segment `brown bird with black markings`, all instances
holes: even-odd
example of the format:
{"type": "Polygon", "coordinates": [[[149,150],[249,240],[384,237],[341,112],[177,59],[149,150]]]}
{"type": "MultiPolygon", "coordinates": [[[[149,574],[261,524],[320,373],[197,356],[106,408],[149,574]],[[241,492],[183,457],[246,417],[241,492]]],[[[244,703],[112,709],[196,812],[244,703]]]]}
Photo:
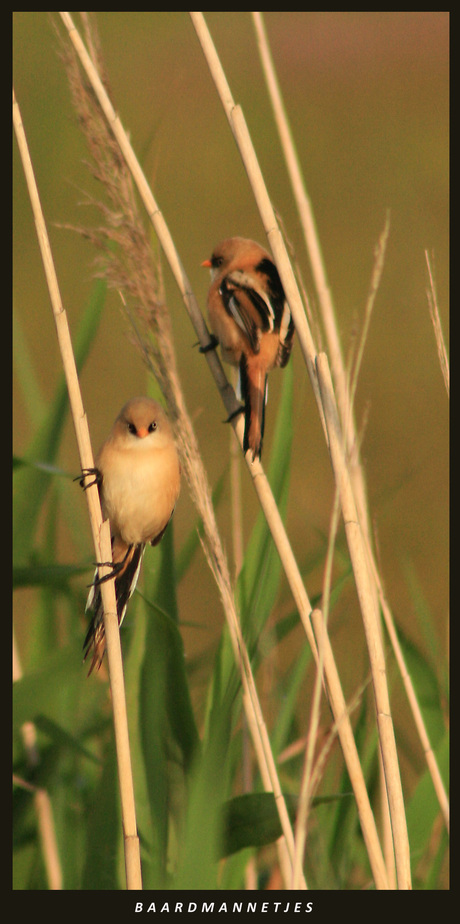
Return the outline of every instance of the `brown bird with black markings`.
{"type": "Polygon", "coordinates": [[[222,241],[215,249],[210,259],[204,261],[202,265],[210,268],[211,280],[207,303],[210,324],[215,342],[220,344],[223,360],[239,368],[239,391],[245,415],[244,452],[251,451],[253,460],[261,456],[263,442],[268,373],[275,367],[283,368],[287,364],[291,352],[294,333],[294,325],[277,269],[269,253],[256,242],[238,236],[222,241]]]}

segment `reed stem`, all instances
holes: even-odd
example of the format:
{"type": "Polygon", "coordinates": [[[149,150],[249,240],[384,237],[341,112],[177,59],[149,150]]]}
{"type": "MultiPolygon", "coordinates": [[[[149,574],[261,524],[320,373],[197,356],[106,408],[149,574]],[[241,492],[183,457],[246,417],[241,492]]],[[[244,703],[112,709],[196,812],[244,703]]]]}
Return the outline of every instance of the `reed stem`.
{"type": "MultiPolygon", "coordinates": [[[[139,842],[137,832],[123,671],[114,582],[110,580],[101,583],[108,664],[112,699],[124,838],[126,880],[128,889],[142,889],[139,842]]],[[[13,90],[13,121],[34,217],[39,245],[43,262],[66,380],[82,470],[94,468],[93,456],[87,420],[83,405],[66,312],[63,307],[53,260],[50,244],[20,112],[13,90]]],[[[107,520],[103,522],[97,485],[85,490],[97,562],[111,562],[112,555],[111,550],[110,526],[107,520]]],[[[106,564],[101,567],[101,575],[110,572],[110,566],[106,564]]]]}

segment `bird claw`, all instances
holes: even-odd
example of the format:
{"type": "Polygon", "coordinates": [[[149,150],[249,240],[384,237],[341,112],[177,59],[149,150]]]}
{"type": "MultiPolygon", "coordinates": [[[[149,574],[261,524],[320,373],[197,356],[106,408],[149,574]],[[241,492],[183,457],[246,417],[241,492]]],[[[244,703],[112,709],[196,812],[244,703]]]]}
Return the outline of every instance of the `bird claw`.
{"type": "Polygon", "coordinates": [[[100,576],[99,573],[95,576],[94,580],[88,587],[96,587],[105,582],[117,576],[123,566],[124,562],[113,563],[114,562],[98,562],[100,563],[95,563],[95,567],[98,569],[102,567],[108,567],[111,569],[107,574],[100,576]]]}
{"type": "Polygon", "coordinates": [[[72,480],[79,481],[80,486],[85,490],[86,490],[95,484],[99,486],[102,482],[102,477],[101,473],[99,469],[94,467],[95,468],[88,468],[82,469],[82,475],[77,477],[72,480]],[[85,485],[85,477],[89,476],[94,475],[94,480],[85,485]]]}
{"type": "Polygon", "coordinates": [[[102,576],[96,575],[92,584],[87,586],[97,586],[117,576],[124,568],[127,562],[133,547],[132,545],[129,545],[123,558],[117,562],[110,561],[106,562],[96,562],[95,565],[96,569],[103,567],[107,567],[111,570],[106,574],[102,576]]]}
{"type": "Polygon", "coordinates": [[[246,412],[246,407],[243,405],[241,405],[233,411],[227,418],[224,422],[225,423],[229,423],[234,419],[241,414],[246,412]]]}
{"type": "Polygon", "coordinates": [[[213,350],[218,346],[219,342],[215,335],[211,333],[209,343],[204,346],[199,345],[199,352],[204,354],[213,350]]]}

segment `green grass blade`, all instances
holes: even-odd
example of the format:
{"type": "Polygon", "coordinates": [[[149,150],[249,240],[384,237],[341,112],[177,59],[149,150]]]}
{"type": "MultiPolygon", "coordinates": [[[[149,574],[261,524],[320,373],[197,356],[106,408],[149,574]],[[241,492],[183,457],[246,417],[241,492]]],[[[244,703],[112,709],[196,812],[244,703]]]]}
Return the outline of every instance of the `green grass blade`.
{"type": "Polygon", "coordinates": [[[34,587],[49,588],[62,593],[68,594],[72,593],[71,579],[88,571],[87,566],[83,566],[60,564],[37,564],[33,563],[29,565],[13,567],[13,589],[28,587],[34,587]]]}
{"type": "Polygon", "coordinates": [[[171,526],[160,545],[155,551],[155,573],[149,584],[146,598],[145,650],[140,668],[139,699],[140,742],[142,750],[146,785],[150,807],[151,867],[158,886],[165,882],[168,849],[171,827],[175,822],[174,816],[181,811],[184,782],[199,742],[189,691],[182,640],[177,624],[177,606],[174,575],[173,532],[171,526]]]}
{"type": "Polygon", "coordinates": [[[232,762],[229,756],[230,729],[228,712],[223,710],[220,721],[215,723],[213,735],[208,737],[197,755],[188,778],[186,813],[177,854],[177,863],[171,887],[177,890],[199,889],[209,890],[218,888],[219,871],[218,860],[222,850],[221,844],[223,824],[222,805],[229,795],[232,762]]]}
{"type": "MultiPolygon", "coordinates": [[[[271,608],[278,587],[281,565],[265,517],[261,511],[258,517],[246,549],[242,571],[238,582],[243,622],[246,628],[253,627],[255,636],[259,633],[271,608]]],[[[280,402],[278,410],[268,473],[268,477],[273,494],[282,515],[285,516],[289,485],[290,461],[292,442],[292,422],[293,376],[292,367],[288,366],[284,371],[280,402]]]]}
{"type": "MultiPolygon", "coordinates": [[[[440,814],[439,804],[428,767],[420,777],[415,790],[408,804],[406,813],[411,849],[411,855],[416,863],[428,849],[434,823],[440,814]]],[[[449,759],[449,737],[447,731],[436,748],[435,753],[441,775],[448,791],[449,759]]]]}
{"type": "Polygon", "coordinates": [[[118,861],[117,850],[120,830],[118,778],[115,743],[113,735],[104,750],[102,761],[103,771],[99,782],[87,807],[87,817],[85,845],[85,857],[82,875],[81,890],[119,890],[121,886],[118,871],[118,861]]]}

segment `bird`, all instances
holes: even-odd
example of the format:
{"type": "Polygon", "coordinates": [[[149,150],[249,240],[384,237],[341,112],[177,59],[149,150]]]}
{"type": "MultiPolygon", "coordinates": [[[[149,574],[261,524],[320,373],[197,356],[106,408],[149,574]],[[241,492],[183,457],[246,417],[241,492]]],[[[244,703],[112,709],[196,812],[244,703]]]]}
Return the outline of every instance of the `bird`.
{"type": "Polygon", "coordinates": [[[93,611],[83,647],[85,660],[92,651],[92,659],[88,675],[101,666],[106,647],[100,584],[114,576],[119,627],[123,620],[129,600],[136,586],[146,545],[156,546],[162,538],[174,512],[180,491],[181,468],[171,425],[162,406],[150,398],[141,396],[130,399],[120,411],[107,438],[96,456],[94,468],[82,470],[81,485],[85,489],[96,482],[98,486],[103,516],[110,521],[113,566],[108,574],[99,577],[98,567],[87,598],[86,611],[93,611]],[[87,481],[85,476],[95,475],[93,481],[87,481]]]}
{"type": "Polygon", "coordinates": [[[277,268],[269,253],[258,242],[242,237],[231,237],[220,242],[215,248],[210,258],[203,261],[202,266],[210,268],[211,282],[207,299],[207,307],[212,336],[206,351],[220,344],[223,360],[239,369],[238,393],[243,403],[241,410],[245,415],[243,446],[245,454],[250,450],[253,461],[261,456],[264,433],[266,399],[269,372],[276,367],[285,368],[291,353],[294,334],[294,324],[277,268]]]}

